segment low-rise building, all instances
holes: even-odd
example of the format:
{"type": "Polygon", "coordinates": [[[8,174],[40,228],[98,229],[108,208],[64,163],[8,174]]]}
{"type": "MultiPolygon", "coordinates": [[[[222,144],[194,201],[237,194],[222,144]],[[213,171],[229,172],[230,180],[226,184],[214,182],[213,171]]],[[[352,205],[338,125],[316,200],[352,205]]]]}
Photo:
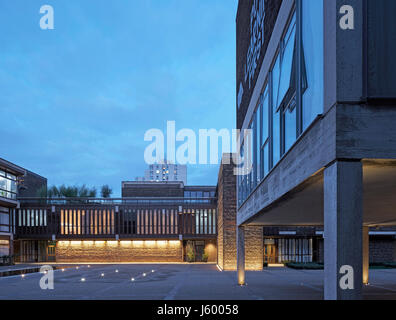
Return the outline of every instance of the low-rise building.
{"type": "Polygon", "coordinates": [[[46,179],[8,161],[0,158],[0,257],[5,256],[14,256],[14,240],[15,212],[20,205],[19,199],[22,193],[36,196],[39,189],[46,188],[47,183],[46,179]]]}

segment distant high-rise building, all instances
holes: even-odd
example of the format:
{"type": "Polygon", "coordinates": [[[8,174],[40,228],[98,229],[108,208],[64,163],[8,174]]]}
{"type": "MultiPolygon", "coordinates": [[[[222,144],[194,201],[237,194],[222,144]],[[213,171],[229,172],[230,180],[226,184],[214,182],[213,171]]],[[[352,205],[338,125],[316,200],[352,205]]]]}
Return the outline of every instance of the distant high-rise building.
{"type": "Polygon", "coordinates": [[[185,165],[174,164],[169,162],[166,160],[162,163],[154,164],[149,166],[148,170],[145,170],[145,174],[144,177],[137,177],[135,181],[159,182],[164,181],[162,182],[167,182],[180,181],[187,185],[187,166],[185,165]]]}

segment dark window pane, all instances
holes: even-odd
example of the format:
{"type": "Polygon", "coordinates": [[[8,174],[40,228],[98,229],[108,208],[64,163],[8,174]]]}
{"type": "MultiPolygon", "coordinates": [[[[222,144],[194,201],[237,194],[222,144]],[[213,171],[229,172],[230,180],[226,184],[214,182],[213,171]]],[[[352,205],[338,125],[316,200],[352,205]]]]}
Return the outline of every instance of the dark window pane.
{"type": "Polygon", "coordinates": [[[289,150],[289,148],[293,145],[296,140],[296,133],[297,135],[296,126],[296,113],[295,100],[293,100],[290,105],[291,106],[287,107],[284,114],[285,118],[285,152],[289,150]]]}
{"type": "Polygon", "coordinates": [[[303,40],[303,46],[306,69],[307,84],[307,88],[304,93],[303,98],[302,114],[303,116],[303,128],[304,130],[310,125],[317,115],[323,113],[323,58],[324,54],[323,43],[323,1],[311,0],[302,0],[303,22],[302,28],[303,40]]]}

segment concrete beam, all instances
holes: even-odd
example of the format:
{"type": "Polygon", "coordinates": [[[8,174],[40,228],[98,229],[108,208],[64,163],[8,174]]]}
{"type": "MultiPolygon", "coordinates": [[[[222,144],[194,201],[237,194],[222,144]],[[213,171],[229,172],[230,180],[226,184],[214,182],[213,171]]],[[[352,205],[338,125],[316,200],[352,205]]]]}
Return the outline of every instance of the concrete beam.
{"type": "Polygon", "coordinates": [[[362,192],[363,191],[362,174],[362,165],[361,161],[354,161],[347,162],[337,161],[324,170],[324,189],[325,255],[324,296],[326,300],[350,300],[361,299],[362,295],[362,261],[363,245],[362,247],[363,225],[362,192]]]}

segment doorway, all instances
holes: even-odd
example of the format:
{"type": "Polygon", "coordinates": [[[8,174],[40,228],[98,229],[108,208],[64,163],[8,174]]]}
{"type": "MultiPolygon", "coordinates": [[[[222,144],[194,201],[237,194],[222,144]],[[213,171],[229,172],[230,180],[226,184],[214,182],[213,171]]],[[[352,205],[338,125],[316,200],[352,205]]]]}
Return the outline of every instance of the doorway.
{"type": "Polygon", "coordinates": [[[47,248],[47,261],[50,262],[55,262],[56,260],[56,243],[52,242],[50,242],[47,248]]]}
{"type": "Polygon", "coordinates": [[[195,241],[195,253],[197,263],[202,261],[205,248],[205,241],[195,241]]]}
{"type": "Polygon", "coordinates": [[[277,250],[277,248],[275,244],[265,244],[264,247],[264,263],[269,264],[274,264],[278,263],[277,250]]]}

